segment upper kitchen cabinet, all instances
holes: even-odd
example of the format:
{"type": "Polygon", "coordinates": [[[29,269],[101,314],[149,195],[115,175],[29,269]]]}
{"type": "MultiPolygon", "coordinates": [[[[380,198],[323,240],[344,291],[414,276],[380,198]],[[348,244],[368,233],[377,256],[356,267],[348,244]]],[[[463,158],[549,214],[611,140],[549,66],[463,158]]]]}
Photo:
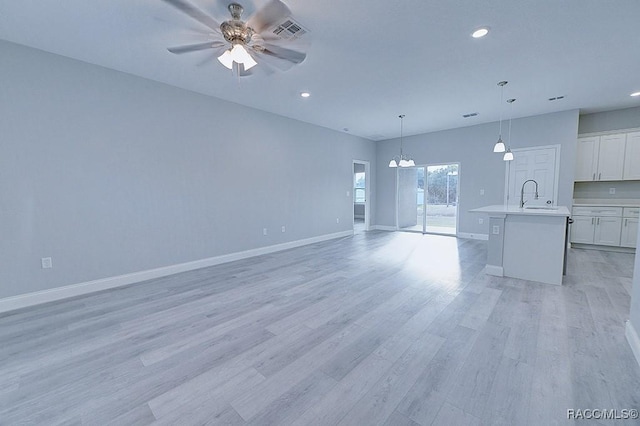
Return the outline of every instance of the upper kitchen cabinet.
{"type": "Polygon", "coordinates": [[[628,180],[640,180],[640,132],[627,133],[623,179],[628,180]]]}
{"type": "Polygon", "coordinates": [[[577,145],[576,156],[577,156],[575,180],[578,181],[595,181],[597,168],[600,137],[586,137],[584,138],[578,138],[577,145]]]}
{"type": "Polygon", "coordinates": [[[605,181],[628,180],[640,180],[640,132],[615,134],[578,138],[575,181],[605,181]]]}
{"type": "Polygon", "coordinates": [[[617,134],[613,135],[600,136],[600,144],[598,154],[598,161],[597,176],[596,180],[602,181],[615,180],[621,180],[623,177],[623,170],[625,154],[625,150],[626,134],[617,134]]]}

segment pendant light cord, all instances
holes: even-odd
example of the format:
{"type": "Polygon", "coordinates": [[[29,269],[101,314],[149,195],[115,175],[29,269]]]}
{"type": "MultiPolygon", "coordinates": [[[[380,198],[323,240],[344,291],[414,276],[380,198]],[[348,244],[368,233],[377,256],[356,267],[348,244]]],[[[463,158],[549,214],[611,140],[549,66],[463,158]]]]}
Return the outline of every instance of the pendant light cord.
{"type": "Polygon", "coordinates": [[[511,143],[511,132],[512,114],[513,116],[512,109],[513,108],[512,106],[516,99],[514,98],[506,101],[510,104],[509,111],[510,118],[509,119],[508,138],[508,145],[510,149],[511,143]]]}
{"type": "Polygon", "coordinates": [[[399,117],[401,121],[401,127],[400,154],[400,160],[404,159],[403,158],[403,120],[405,116],[404,114],[400,114],[399,117]]]}
{"type": "Polygon", "coordinates": [[[503,111],[503,107],[502,107],[504,99],[503,98],[504,90],[504,86],[508,83],[505,81],[497,83],[501,86],[500,105],[500,111],[499,132],[499,139],[501,138],[502,130],[503,111]]]}

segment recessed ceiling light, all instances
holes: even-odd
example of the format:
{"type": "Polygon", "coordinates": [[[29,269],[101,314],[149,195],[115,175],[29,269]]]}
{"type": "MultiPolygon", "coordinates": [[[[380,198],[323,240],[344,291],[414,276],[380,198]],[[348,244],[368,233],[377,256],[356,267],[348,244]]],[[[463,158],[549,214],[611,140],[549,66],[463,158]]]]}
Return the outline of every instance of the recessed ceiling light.
{"type": "Polygon", "coordinates": [[[308,92],[301,92],[300,95],[301,97],[306,98],[310,97],[310,93],[308,92]]]}
{"type": "Polygon", "coordinates": [[[477,29],[471,34],[473,38],[480,38],[486,36],[489,32],[489,27],[482,27],[477,29]]]}
{"type": "Polygon", "coordinates": [[[636,97],[640,96],[640,90],[639,92],[635,92],[630,94],[630,96],[635,97],[636,97]]]}

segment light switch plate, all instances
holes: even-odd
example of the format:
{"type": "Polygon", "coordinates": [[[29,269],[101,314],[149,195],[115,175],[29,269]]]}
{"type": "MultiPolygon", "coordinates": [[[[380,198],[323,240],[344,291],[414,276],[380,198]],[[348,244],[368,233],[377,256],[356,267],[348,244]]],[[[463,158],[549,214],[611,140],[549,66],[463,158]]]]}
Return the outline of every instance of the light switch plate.
{"type": "Polygon", "coordinates": [[[610,188],[609,189],[609,194],[614,195],[616,192],[616,188],[614,187],[610,188]]]}
{"type": "Polygon", "coordinates": [[[47,269],[52,268],[52,258],[50,257],[46,257],[41,259],[41,264],[43,269],[47,269]]]}
{"type": "Polygon", "coordinates": [[[500,234],[500,230],[499,225],[494,225],[492,229],[492,233],[495,235],[499,235],[500,234]]]}

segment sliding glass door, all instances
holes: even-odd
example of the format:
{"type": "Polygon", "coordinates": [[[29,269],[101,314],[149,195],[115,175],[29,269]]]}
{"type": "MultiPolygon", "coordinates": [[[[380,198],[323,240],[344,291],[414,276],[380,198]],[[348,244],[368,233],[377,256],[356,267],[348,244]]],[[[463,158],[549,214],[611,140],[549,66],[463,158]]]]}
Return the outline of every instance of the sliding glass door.
{"type": "Polygon", "coordinates": [[[397,226],[399,230],[415,232],[456,235],[457,229],[458,187],[459,164],[441,164],[397,169],[398,176],[397,198],[398,204],[397,213],[397,226]]]}

